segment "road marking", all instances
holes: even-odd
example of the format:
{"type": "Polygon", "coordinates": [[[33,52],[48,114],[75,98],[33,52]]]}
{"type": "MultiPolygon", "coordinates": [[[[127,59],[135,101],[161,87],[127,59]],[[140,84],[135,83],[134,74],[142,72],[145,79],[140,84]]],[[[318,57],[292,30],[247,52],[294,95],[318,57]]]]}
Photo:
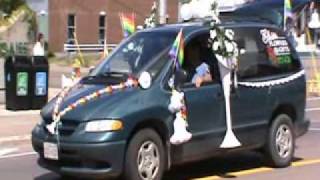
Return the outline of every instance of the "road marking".
{"type": "Polygon", "coordinates": [[[28,152],[24,153],[14,154],[10,155],[0,156],[0,159],[6,159],[18,157],[29,156],[33,155],[37,155],[37,153],[35,152],[28,152]]]}
{"type": "MultiPolygon", "coordinates": [[[[235,172],[226,173],[226,174],[222,176],[226,176],[235,177],[248,175],[260,173],[271,171],[273,170],[272,168],[262,167],[263,168],[258,168],[246,170],[235,172]]],[[[197,178],[192,180],[212,180],[221,179],[224,177],[218,176],[214,175],[216,176],[210,176],[202,178],[197,178]]]]}
{"type": "Polygon", "coordinates": [[[311,97],[313,98],[308,98],[307,101],[315,101],[320,100],[320,97],[311,97]]]}
{"type": "MultiPolygon", "coordinates": [[[[214,180],[221,179],[224,177],[237,177],[241,176],[250,175],[261,173],[268,172],[275,170],[276,169],[264,167],[260,167],[262,168],[258,168],[246,170],[235,172],[226,173],[225,175],[221,176],[216,175],[212,176],[205,177],[201,178],[196,178],[192,180],[214,180]]],[[[308,160],[293,162],[291,165],[291,167],[299,167],[316,164],[320,164],[320,159],[315,159],[313,160],[308,160]]]]}
{"type": "Polygon", "coordinates": [[[316,111],[320,111],[320,108],[306,108],[305,111],[308,112],[316,111]]]}
{"type": "Polygon", "coordinates": [[[313,131],[320,131],[320,128],[311,128],[308,130],[313,131]]]}
{"type": "Polygon", "coordinates": [[[235,177],[240,176],[241,176],[253,174],[265,172],[272,171],[273,169],[274,168],[261,167],[263,168],[259,168],[247,170],[236,172],[229,173],[226,175],[237,176],[235,177]]]}
{"type": "Polygon", "coordinates": [[[31,135],[23,135],[21,136],[14,136],[4,137],[0,137],[0,143],[13,142],[17,141],[21,141],[30,140],[31,139],[31,135]]]}
{"type": "Polygon", "coordinates": [[[292,163],[292,166],[295,167],[299,167],[308,165],[319,164],[320,163],[320,159],[316,159],[312,160],[308,160],[302,161],[298,162],[300,161],[292,163]]]}
{"type": "Polygon", "coordinates": [[[6,149],[0,149],[0,157],[17,151],[19,150],[16,148],[8,148],[6,149]]]}

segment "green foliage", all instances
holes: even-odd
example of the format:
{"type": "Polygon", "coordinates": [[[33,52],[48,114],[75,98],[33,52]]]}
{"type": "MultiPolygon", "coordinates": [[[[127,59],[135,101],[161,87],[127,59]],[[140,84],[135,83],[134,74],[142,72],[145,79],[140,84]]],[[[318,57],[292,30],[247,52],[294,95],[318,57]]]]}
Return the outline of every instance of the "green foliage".
{"type": "Polygon", "coordinates": [[[36,13],[33,11],[27,6],[25,6],[25,7],[27,14],[25,17],[24,21],[29,23],[28,35],[29,39],[30,39],[34,40],[36,37],[37,30],[37,26],[36,13]]]}
{"type": "Polygon", "coordinates": [[[15,54],[22,55],[27,55],[29,54],[28,43],[22,42],[19,42],[15,43],[15,54]]]}
{"type": "Polygon", "coordinates": [[[0,57],[3,57],[7,55],[9,51],[9,50],[6,43],[0,43],[0,57]]]}
{"type": "Polygon", "coordinates": [[[54,52],[50,51],[48,53],[48,58],[54,58],[55,56],[54,52]]]}
{"type": "Polygon", "coordinates": [[[26,3],[25,2],[24,0],[0,0],[0,11],[1,11],[9,15],[17,8],[22,5],[26,3]]]}

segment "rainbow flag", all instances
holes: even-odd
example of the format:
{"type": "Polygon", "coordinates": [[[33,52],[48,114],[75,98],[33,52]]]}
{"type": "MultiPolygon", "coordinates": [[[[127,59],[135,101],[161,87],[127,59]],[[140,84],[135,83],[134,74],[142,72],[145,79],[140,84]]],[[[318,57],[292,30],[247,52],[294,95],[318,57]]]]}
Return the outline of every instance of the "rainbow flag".
{"type": "Polygon", "coordinates": [[[179,68],[183,65],[184,59],[184,41],[182,29],[181,29],[175,40],[169,53],[170,58],[171,57],[175,64],[177,68],[179,68]]]}
{"type": "Polygon", "coordinates": [[[289,18],[293,18],[292,8],[292,4],[291,0],[284,0],[284,28],[286,28],[287,23],[287,19],[289,18]]]}
{"type": "Polygon", "coordinates": [[[120,13],[120,19],[122,27],[123,33],[124,33],[124,37],[128,37],[129,36],[135,32],[135,14],[133,13],[130,15],[126,15],[122,13],[120,13]]]}

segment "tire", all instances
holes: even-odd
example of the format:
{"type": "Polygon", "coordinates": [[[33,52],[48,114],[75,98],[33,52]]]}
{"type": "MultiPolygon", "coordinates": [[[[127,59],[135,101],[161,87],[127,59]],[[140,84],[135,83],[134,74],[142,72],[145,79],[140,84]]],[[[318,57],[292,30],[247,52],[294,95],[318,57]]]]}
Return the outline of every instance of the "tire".
{"type": "Polygon", "coordinates": [[[129,180],[161,180],[164,172],[165,166],[165,155],[164,146],[160,137],[154,130],[150,129],[142,129],[134,135],[129,144],[127,149],[125,162],[124,173],[124,179],[129,180]],[[138,169],[140,164],[140,170],[138,169]]]}
{"type": "Polygon", "coordinates": [[[267,142],[265,146],[265,151],[268,163],[273,167],[279,168],[286,167],[290,165],[293,159],[295,150],[295,137],[291,118],[287,115],[285,114],[281,114],[276,117],[272,123],[270,127],[267,142]]]}

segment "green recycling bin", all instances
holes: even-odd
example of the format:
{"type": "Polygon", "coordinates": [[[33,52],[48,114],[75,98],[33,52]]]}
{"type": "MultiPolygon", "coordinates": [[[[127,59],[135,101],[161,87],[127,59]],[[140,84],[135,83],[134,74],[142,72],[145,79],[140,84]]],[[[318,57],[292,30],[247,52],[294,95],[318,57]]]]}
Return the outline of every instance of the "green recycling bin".
{"type": "Polygon", "coordinates": [[[6,109],[11,110],[27,110],[31,109],[32,105],[32,100],[31,102],[32,97],[30,84],[31,82],[32,62],[30,57],[24,56],[11,56],[6,59],[5,66],[5,78],[6,90],[5,94],[6,100],[6,109]]]}

